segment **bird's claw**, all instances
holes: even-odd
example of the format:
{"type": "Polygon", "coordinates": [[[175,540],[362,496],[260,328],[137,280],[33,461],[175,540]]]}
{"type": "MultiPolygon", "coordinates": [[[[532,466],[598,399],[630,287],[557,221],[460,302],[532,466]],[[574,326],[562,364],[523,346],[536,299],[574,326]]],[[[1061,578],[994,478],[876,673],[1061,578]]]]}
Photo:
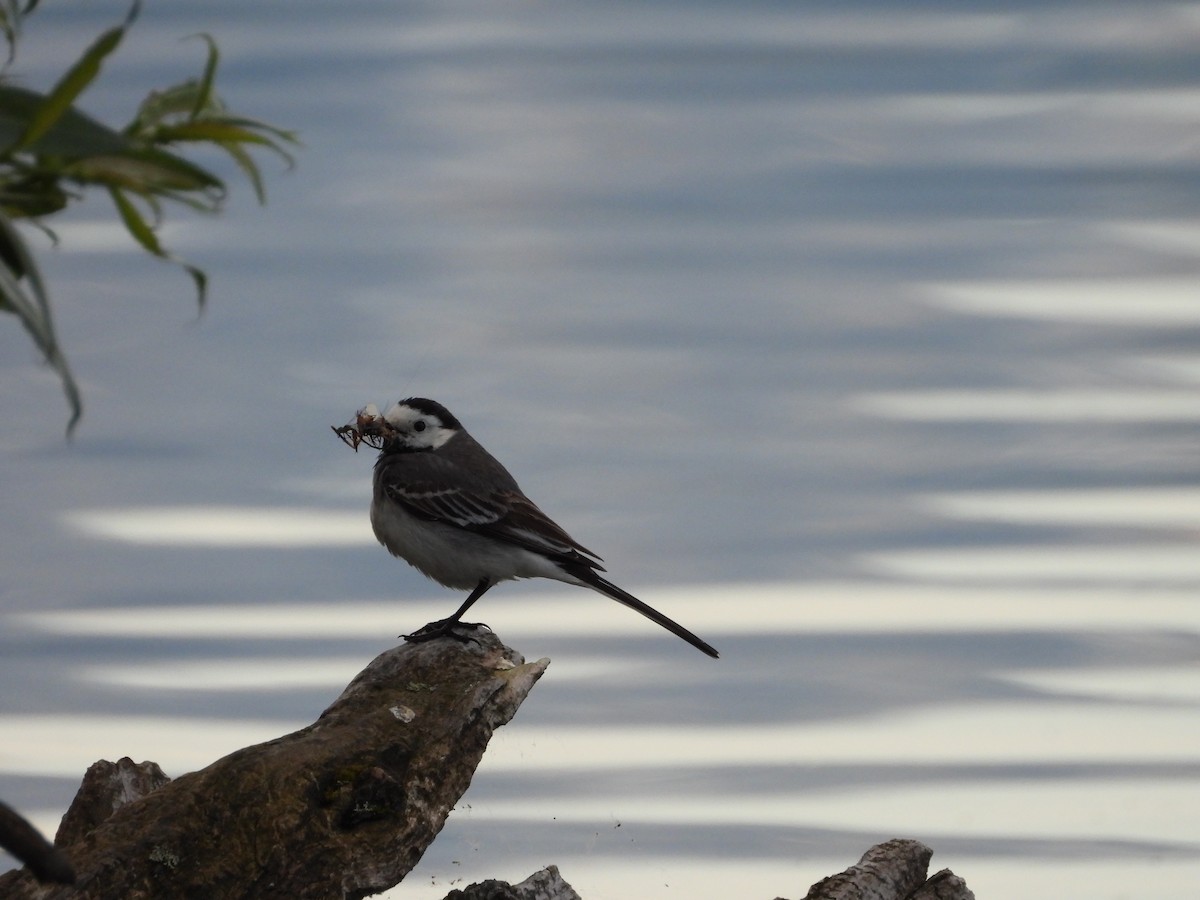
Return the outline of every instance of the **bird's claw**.
{"type": "Polygon", "coordinates": [[[472,623],[464,622],[453,619],[444,619],[429,623],[410,634],[400,635],[405,641],[419,643],[443,637],[449,637],[463,643],[471,641],[480,642],[473,632],[481,628],[488,629],[487,625],[483,623],[472,623]]]}

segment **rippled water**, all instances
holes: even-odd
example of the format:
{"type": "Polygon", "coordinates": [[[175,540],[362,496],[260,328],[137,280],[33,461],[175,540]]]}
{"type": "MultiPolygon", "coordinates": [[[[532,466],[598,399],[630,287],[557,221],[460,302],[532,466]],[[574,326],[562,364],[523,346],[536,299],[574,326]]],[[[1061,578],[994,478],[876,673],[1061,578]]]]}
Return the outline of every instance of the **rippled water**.
{"type": "MultiPolygon", "coordinates": [[[[984,897],[1193,897],[1200,882],[1200,465],[1199,196],[1200,8],[1186,4],[886,4],[520,5],[268,2],[245,4],[153,1],[84,106],[118,120],[140,90],[198,69],[201,46],[175,39],[204,29],[219,38],[229,103],[303,132],[299,169],[272,175],[265,211],[240,193],[220,220],[175,219],[164,239],[213,275],[210,308],[194,322],[186,277],[130,252],[97,199],[60,227],[62,249],[44,253],[67,346],[85,383],[87,418],[69,446],[56,390],[15,328],[3,329],[0,458],[8,515],[0,544],[0,794],[52,832],[85,767],[99,757],[153,759],[174,775],[309,722],[394,635],[450,611],[457,600],[378,549],[366,521],[370,458],[351,454],[327,431],[366,402],[429,394],[452,408],[550,513],[607,559],[614,580],[676,617],[723,651],[716,663],[599,596],[536,585],[502,585],[483,602],[480,616],[527,656],[553,664],[513,724],[498,734],[460,810],[397,896],[443,896],[449,885],[491,876],[516,880],[552,860],[585,897],[794,896],[883,838],[918,837],[984,897]]],[[[124,7],[98,2],[39,7],[19,62],[37,87],[124,7]]]]}

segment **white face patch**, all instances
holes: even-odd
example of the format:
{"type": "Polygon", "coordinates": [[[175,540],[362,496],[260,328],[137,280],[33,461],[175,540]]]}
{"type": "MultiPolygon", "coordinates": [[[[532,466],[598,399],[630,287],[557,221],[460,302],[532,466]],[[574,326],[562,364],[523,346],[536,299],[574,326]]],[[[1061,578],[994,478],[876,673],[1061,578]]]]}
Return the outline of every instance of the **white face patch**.
{"type": "Polygon", "coordinates": [[[384,420],[402,434],[404,442],[408,447],[419,450],[424,449],[437,450],[455,435],[455,430],[444,426],[437,416],[420,411],[402,403],[395,403],[383,415],[384,420]]]}

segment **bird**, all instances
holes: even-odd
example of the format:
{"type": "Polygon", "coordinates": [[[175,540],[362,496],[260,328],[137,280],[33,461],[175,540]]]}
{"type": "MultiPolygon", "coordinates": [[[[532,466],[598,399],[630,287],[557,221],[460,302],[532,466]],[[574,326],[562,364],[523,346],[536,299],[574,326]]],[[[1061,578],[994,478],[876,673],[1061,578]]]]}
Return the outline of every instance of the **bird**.
{"type": "Polygon", "coordinates": [[[412,397],[395,402],[380,417],[373,406],[365,408],[351,424],[334,431],[356,449],[360,441],[381,450],[374,467],[370,520],[376,538],[389,551],[444,587],[470,591],[453,616],[429,624],[405,638],[417,642],[455,634],[455,628],[477,628],[477,623],[462,623],[462,616],[492,587],[505,580],[542,577],[592,589],[638,612],[711,657],[720,656],[712,646],[681,625],[603,577],[602,558],[579,543],[525,495],[510,472],[484,448],[442,404],[425,398],[412,397]]]}

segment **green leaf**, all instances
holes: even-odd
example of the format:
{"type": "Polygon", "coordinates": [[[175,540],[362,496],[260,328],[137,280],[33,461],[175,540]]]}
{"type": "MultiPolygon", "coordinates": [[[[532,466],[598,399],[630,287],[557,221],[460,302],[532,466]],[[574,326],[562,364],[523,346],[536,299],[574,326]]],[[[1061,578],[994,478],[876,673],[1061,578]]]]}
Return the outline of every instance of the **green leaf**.
{"type": "Polygon", "coordinates": [[[197,91],[197,84],[193,79],[161,90],[151,91],[141,103],[135,117],[124,130],[125,135],[151,140],[156,129],[173,118],[186,119],[194,105],[197,91]]]}
{"type": "MultiPolygon", "coordinates": [[[[270,135],[275,141],[299,146],[301,142],[296,132],[292,130],[281,129],[263,122],[249,118],[228,116],[221,119],[226,123],[240,126],[270,135]]],[[[291,161],[291,156],[285,153],[277,147],[277,151],[291,161]]]]}
{"type": "Polygon", "coordinates": [[[22,13],[18,0],[1,0],[0,5],[0,29],[8,45],[8,53],[5,65],[11,63],[15,55],[17,40],[19,36],[21,23],[20,21],[22,13]]]}
{"type": "Polygon", "coordinates": [[[40,272],[27,246],[17,230],[7,217],[0,215],[0,234],[4,238],[6,268],[16,279],[24,278],[29,282],[35,302],[36,321],[45,323],[46,330],[43,335],[43,340],[53,343],[53,332],[49,300],[40,272]]]}
{"type": "Polygon", "coordinates": [[[155,131],[155,139],[162,142],[199,141],[250,143],[266,146],[273,146],[273,141],[243,126],[224,119],[195,119],[176,125],[162,126],[155,131]]]}
{"type": "MultiPolygon", "coordinates": [[[[75,102],[96,79],[141,9],[141,0],[132,0],[125,22],[100,34],[47,94],[15,87],[5,81],[8,65],[0,58],[0,312],[17,316],[60,378],[72,410],[69,434],[80,416],[79,392],[56,339],[45,286],[30,253],[9,220],[21,217],[44,229],[37,217],[52,214],[87,196],[86,187],[99,186],[108,192],[124,228],[143,251],[181,267],[193,281],[201,310],[206,302],[207,277],[203,270],[174,256],[161,242],[158,228],[168,203],[210,213],[219,211],[227,186],[214,173],[182,156],[182,148],[202,147],[223,150],[233,160],[261,203],[266,199],[264,181],[253,151],[263,147],[294,166],[289,148],[300,143],[294,133],[248,118],[229,115],[217,92],[216,79],[220,56],[216,41],[207,34],[197,35],[206,45],[206,59],[200,76],[146,96],[130,124],[119,132],[84,114],[75,102]]],[[[38,0],[0,0],[0,40],[9,39],[10,61],[19,35],[20,17],[37,6],[38,0]]]]}
{"type": "Polygon", "coordinates": [[[193,36],[204,41],[207,45],[207,57],[202,77],[198,85],[194,104],[192,108],[190,118],[194,119],[200,116],[211,104],[214,96],[213,87],[219,59],[219,51],[215,41],[207,32],[193,36]]]}
{"type": "Polygon", "coordinates": [[[29,219],[52,214],[65,208],[70,198],[62,188],[56,177],[32,173],[0,185],[0,211],[14,219],[29,219]]]}
{"type": "Polygon", "coordinates": [[[140,0],[135,0],[124,24],[113,28],[101,34],[59,81],[33,116],[25,132],[12,150],[21,150],[31,146],[57,121],[72,104],[75,99],[98,75],[103,61],[119,44],[126,30],[140,10],[140,0]]]}
{"type": "Polygon", "coordinates": [[[135,205],[124,192],[116,188],[110,188],[109,192],[127,230],[142,247],[152,254],[161,257],[165,254],[152,227],[145,219],[135,205]]]}
{"type": "MultiPolygon", "coordinates": [[[[23,145],[23,149],[39,153],[71,158],[104,153],[118,153],[132,147],[127,137],[72,107],[67,107],[33,143],[23,145]]],[[[17,145],[31,129],[38,114],[48,101],[48,97],[41,93],[0,83],[0,147],[17,145]]]]}
{"type": "Polygon", "coordinates": [[[80,181],[127,188],[142,194],[164,191],[192,191],[210,194],[215,202],[225,194],[225,184],[209,171],[174,154],[153,148],[133,150],[113,155],[99,155],[76,160],[64,166],[61,173],[65,176],[80,181]]]}
{"type": "Polygon", "coordinates": [[[22,7],[20,0],[0,0],[0,30],[9,46],[5,67],[13,62],[16,54],[16,46],[20,35],[22,18],[32,12],[40,0],[30,0],[22,7]]]}
{"type": "Polygon", "coordinates": [[[0,261],[0,310],[16,315],[48,362],[59,376],[71,413],[67,428],[69,438],[82,414],[82,403],[79,389],[67,361],[60,348],[54,327],[49,299],[39,270],[24,241],[7,217],[0,215],[0,238],[6,251],[0,261]]]}
{"type": "MultiPolygon", "coordinates": [[[[207,286],[207,275],[203,270],[176,257],[163,248],[153,228],[146,220],[128,195],[120,188],[110,187],[109,192],[125,226],[131,235],[145,250],[158,257],[180,266],[192,279],[196,289],[198,306],[202,309],[205,305],[207,286]]],[[[152,199],[147,198],[150,203],[155,203],[152,199]]],[[[153,206],[157,213],[157,205],[153,206]]]]}
{"type": "Polygon", "coordinates": [[[266,189],[259,168],[249,153],[241,145],[230,143],[221,145],[232,158],[252,186],[260,205],[266,205],[266,189]]]}

